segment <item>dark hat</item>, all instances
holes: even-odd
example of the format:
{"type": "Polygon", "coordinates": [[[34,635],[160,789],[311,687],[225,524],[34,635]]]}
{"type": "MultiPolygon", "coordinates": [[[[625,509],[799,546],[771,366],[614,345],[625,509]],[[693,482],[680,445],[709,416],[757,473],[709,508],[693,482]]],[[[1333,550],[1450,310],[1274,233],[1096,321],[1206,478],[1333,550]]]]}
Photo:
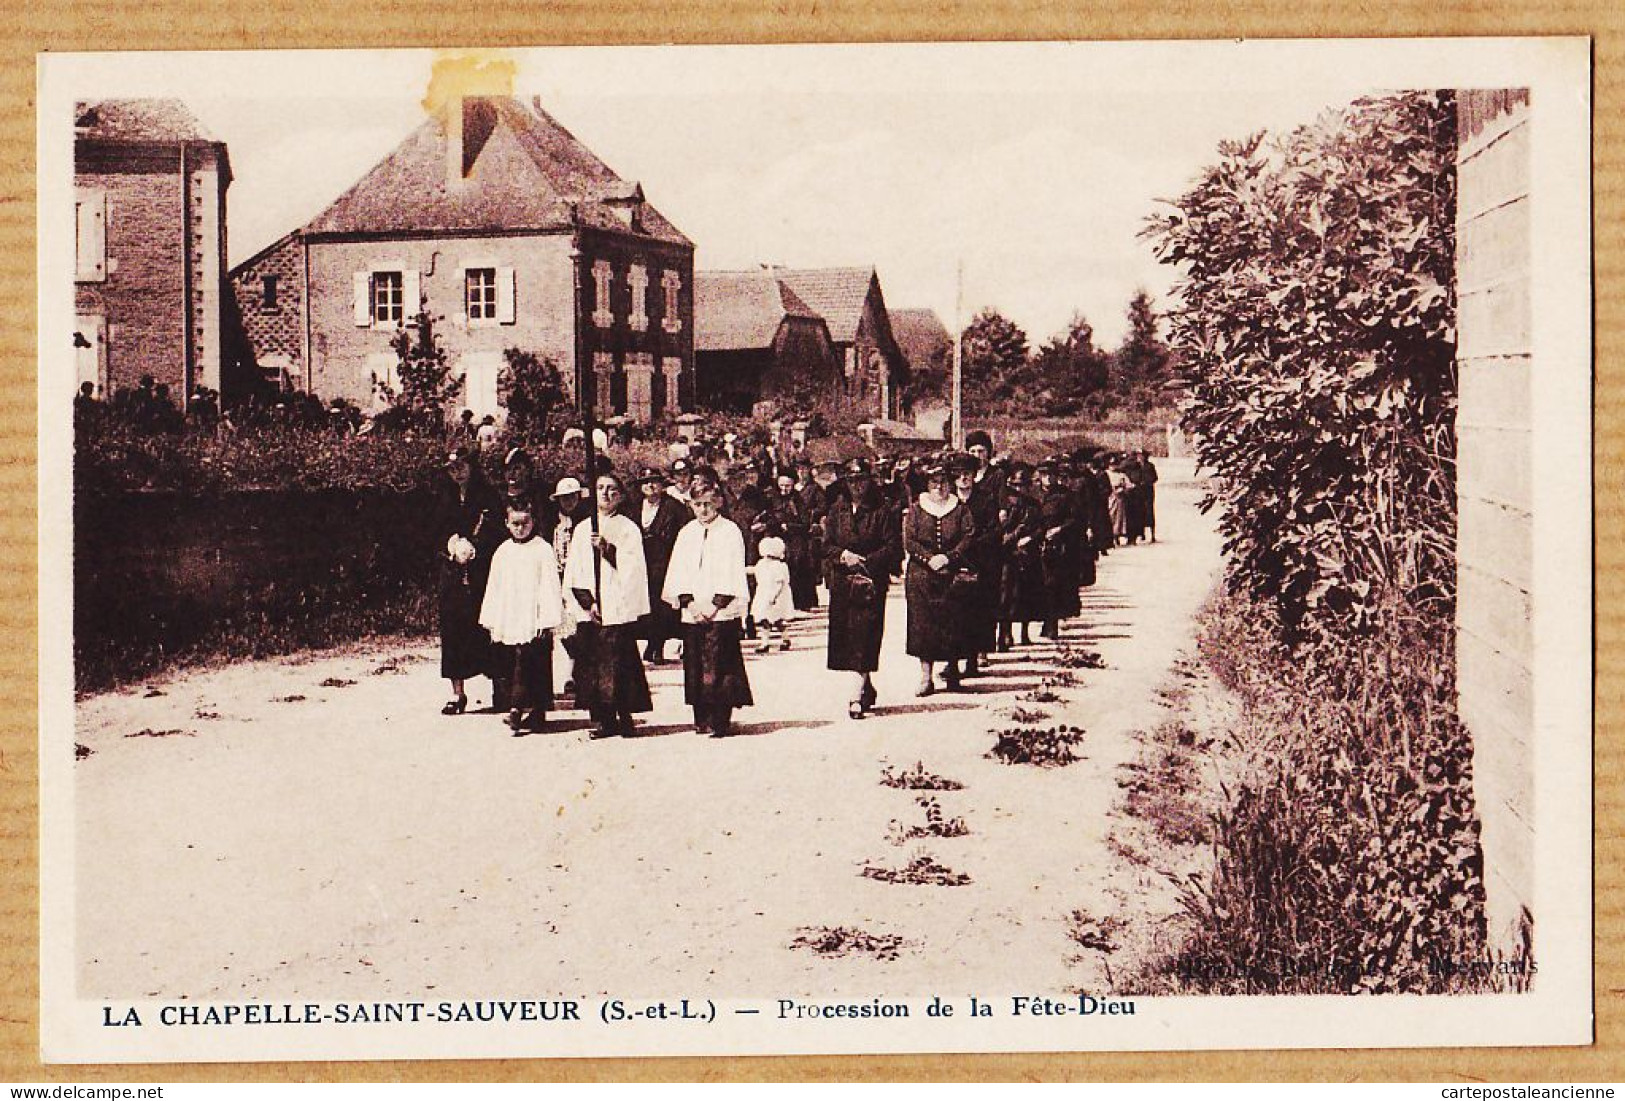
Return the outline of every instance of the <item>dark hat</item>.
{"type": "Polygon", "coordinates": [[[641,469],[636,480],[639,485],[651,482],[663,482],[667,480],[665,473],[656,468],[646,466],[641,469]]]}
{"type": "Polygon", "coordinates": [[[919,471],[922,477],[928,481],[945,478],[951,478],[952,474],[947,465],[939,459],[929,459],[922,462],[919,471]]]}
{"type": "Polygon", "coordinates": [[[990,434],[982,430],[968,432],[965,438],[965,448],[969,449],[978,446],[986,447],[991,453],[993,445],[990,434]]]}
{"type": "Polygon", "coordinates": [[[848,460],[845,465],[845,472],[848,477],[872,477],[873,471],[870,463],[867,459],[860,457],[855,457],[848,460]]]}
{"type": "Polygon", "coordinates": [[[670,470],[673,475],[685,473],[691,469],[691,465],[687,459],[683,458],[677,458],[671,465],[670,470]]]}
{"type": "Polygon", "coordinates": [[[467,446],[458,446],[450,451],[447,456],[446,466],[450,467],[463,463],[473,464],[475,460],[473,450],[467,446]]]}
{"type": "Polygon", "coordinates": [[[503,464],[505,468],[517,465],[531,465],[531,458],[528,452],[522,447],[514,447],[506,453],[503,464]]]}
{"type": "Polygon", "coordinates": [[[979,468],[979,464],[975,457],[965,453],[956,453],[944,458],[944,464],[949,471],[956,474],[960,472],[974,472],[979,468]]]}

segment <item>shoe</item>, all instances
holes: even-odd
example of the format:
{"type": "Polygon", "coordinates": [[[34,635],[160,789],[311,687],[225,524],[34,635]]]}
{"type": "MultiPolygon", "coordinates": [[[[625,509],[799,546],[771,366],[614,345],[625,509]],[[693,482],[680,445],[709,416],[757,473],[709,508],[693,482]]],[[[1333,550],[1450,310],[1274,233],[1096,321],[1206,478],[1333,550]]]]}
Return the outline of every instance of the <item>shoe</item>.
{"type": "Polygon", "coordinates": [[[876,704],[878,696],[872,682],[866,680],[860,693],[860,696],[858,701],[861,707],[866,710],[873,707],[876,704]]]}
{"type": "Polygon", "coordinates": [[[527,714],[521,728],[515,733],[539,733],[545,730],[547,715],[546,711],[538,708],[531,711],[527,714]]]}
{"type": "Polygon", "coordinates": [[[758,654],[764,654],[768,653],[771,647],[770,643],[763,639],[755,648],[755,652],[758,654]]]}
{"type": "Polygon", "coordinates": [[[507,726],[511,729],[517,732],[521,730],[523,723],[523,712],[519,709],[513,709],[508,712],[505,722],[507,726]]]}
{"type": "Polygon", "coordinates": [[[467,695],[460,694],[455,698],[447,702],[441,709],[441,715],[451,716],[463,714],[467,706],[467,695]]]}
{"type": "Polygon", "coordinates": [[[864,707],[860,701],[853,701],[849,703],[848,712],[849,718],[856,720],[862,720],[865,716],[865,711],[864,707]]]}
{"type": "Polygon", "coordinates": [[[921,682],[916,691],[916,697],[927,697],[932,695],[936,692],[936,687],[933,680],[927,679],[921,682]]]}
{"type": "Polygon", "coordinates": [[[779,647],[780,651],[789,651],[791,648],[791,643],[788,637],[781,639],[779,647]]]}
{"type": "Polygon", "coordinates": [[[979,675],[980,670],[977,658],[973,657],[967,660],[960,675],[962,677],[969,677],[979,675]]]}
{"type": "Polygon", "coordinates": [[[711,731],[711,726],[707,723],[702,723],[696,722],[694,728],[696,733],[702,735],[710,735],[711,731]]]}
{"type": "Polygon", "coordinates": [[[591,739],[595,740],[609,738],[619,736],[619,731],[611,725],[600,723],[593,728],[589,735],[591,739]]]}

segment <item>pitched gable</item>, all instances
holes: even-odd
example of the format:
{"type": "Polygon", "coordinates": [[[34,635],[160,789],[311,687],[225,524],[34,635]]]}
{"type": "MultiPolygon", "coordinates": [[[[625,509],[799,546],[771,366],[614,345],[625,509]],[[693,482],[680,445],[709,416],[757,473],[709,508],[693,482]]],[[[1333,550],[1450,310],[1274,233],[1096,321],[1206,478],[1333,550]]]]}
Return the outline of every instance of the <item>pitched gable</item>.
{"type": "MultiPolygon", "coordinates": [[[[800,297],[827,321],[833,340],[839,343],[851,343],[855,341],[865,306],[873,288],[878,298],[878,281],[874,267],[858,268],[798,269],[777,269],[776,274],[790,285],[800,297]]],[[[885,313],[883,302],[877,302],[877,317],[884,323],[885,313]]]]}
{"type": "Polygon", "coordinates": [[[310,234],[368,234],[566,230],[576,223],[643,235],[686,246],[690,242],[644,200],[638,184],[622,179],[546,112],[506,96],[465,99],[460,120],[448,113],[427,120],[305,228],[310,234]],[[638,215],[635,221],[622,215],[634,207],[638,215]]]}

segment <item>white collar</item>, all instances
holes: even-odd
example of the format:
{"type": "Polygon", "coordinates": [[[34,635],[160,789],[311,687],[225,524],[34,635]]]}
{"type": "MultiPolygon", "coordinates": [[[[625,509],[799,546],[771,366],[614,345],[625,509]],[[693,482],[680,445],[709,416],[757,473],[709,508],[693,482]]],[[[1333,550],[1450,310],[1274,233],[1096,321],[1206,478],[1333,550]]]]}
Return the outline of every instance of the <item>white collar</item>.
{"type": "Polygon", "coordinates": [[[918,497],[918,504],[925,512],[939,519],[947,515],[959,506],[959,500],[957,496],[951,494],[944,503],[938,504],[931,500],[928,494],[922,494],[918,497]]]}

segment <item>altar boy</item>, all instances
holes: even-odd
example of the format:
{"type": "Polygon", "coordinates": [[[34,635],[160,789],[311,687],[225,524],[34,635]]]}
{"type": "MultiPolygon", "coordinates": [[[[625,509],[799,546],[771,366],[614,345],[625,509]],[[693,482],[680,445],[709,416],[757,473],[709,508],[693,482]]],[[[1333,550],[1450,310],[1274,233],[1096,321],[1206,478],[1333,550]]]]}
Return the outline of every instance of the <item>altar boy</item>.
{"type": "Polygon", "coordinates": [[[748,595],[744,538],[736,524],[722,516],[722,495],[715,486],[697,485],[689,502],[695,517],[680,531],[673,549],[661,598],[680,611],[682,623],[685,700],[694,710],[696,731],[720,738],[732,734],[732,710],[754,703],[741,650],[742,621],[747,611],[748,595]]]}

